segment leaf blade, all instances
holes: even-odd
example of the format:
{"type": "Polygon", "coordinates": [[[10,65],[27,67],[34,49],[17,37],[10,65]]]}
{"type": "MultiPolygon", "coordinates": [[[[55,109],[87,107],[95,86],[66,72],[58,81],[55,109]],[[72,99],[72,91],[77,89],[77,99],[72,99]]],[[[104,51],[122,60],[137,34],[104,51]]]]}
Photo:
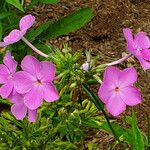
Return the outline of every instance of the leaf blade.
{"type": "Polygon", "coordinates": [[[45,32],[42,33],[41,37],[45,38],[43,39],[48,39],[58,37],[58,36],[66,34],[70,32],[74,32],[75,31],[83,26],[92,19],[93,15],[92,10],[90,8],[86,7],[87,8],[83,8],[68,15],[59,20],[52,23],[45,32]]]}
{"type": "Polygon", "coordinates": [[[17,8],[21,11],[24,12],[24,10],[21,4],[20,4],[19,0],[6,0],[7,3],[12,5],[17,8]]]}

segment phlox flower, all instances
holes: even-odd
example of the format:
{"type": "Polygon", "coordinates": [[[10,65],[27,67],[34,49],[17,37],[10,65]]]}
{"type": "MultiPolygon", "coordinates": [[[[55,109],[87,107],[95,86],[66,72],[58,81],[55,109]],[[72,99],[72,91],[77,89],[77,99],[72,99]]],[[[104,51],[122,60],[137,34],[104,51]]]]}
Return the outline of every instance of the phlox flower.
{"type": "Polygon", "coordinates": [[[134,37],[132,34],[132,30],[128,28],[124,28],[123,31],[125,38],[127,42],[127,47],[130,52],[138,59],[141,65],[145,70],[150,68],[150,41],[148,37],[145,32],[138,32],[134,37]]]}
{"type": "Polygon", "coordinates": [[[13,76],[16,71],[17,66],[17,62],[13,59],[10,52],[8,51],[7,51],[5,56],[3,60],[3,63],[5,64],[0,64],[0,84],[2,84],[2,86],[0,88],[0,96],[1,94],[2,98],[6,98],[12,93],[14,88],[12,87],[14,87],[13,84],[13,76]]]}
{"type": "Polygon", "coordinates": [[[123,70],[119,70],[118,68],[109,66],[111,67],[107,67],[104,74],[104,79],[99,89],[98,94],[99,98],[103,101],[102,102],[106,104],[106,107],[109,113],[110,113],[114,116],[118,116],[121,113],[126,109],[126,105],[133,106],[138,104],[141,103],[141,95],[138,89],[132,85],[136,82],[137,78],[137,73],[135,69],[133,67],[127,68],[123,70]]]}
{"type": "Polygon", "coordinates": [[[23,71],[20,71],[16,73],[15,74],[13,80],[14,78],[14,87],[16,91],[20,94],[24,94],[24,103],[29,109],[34,110],[38,108],[42,103],[42,102],[44,98],[47,102],[51,102],[59,99],[59,95],[52,82],[54,80],[55,76],[55,65],[50,62],[46,61],[39,62],[35,57],[28,55],[23,59],[21,63],[21,67],[23,71]]]}
{"type": "Polygon", "coordinates": [[[17,29],[12,30],[9,34],[9,35],[4,38],[2,43],[1,41],[0,43],[0,47],[3,47],[14,43],[19,41],[19,40],[23,38],[23,37],[26,33],[29,28],[33,25],[35,21],[35,17],[29,14],[29,15],[24,16],[20,21],[19,24],[19,28],[20,28],[19,30],[17,29]]]}
{"type": "Polygon", "coordinates": [[[29,122],[35,122],[37,117],[37,109],[33,110],[28,109],[26,105],[24,103],[24,96],[15,92],[15,94],[12,94],[8,97],[9,101],[13,103],[13,105],[11,107],[11,111],[13,115],[14,115],[17,120],[23,120],[28,112],[28,118],[29,122]]]}

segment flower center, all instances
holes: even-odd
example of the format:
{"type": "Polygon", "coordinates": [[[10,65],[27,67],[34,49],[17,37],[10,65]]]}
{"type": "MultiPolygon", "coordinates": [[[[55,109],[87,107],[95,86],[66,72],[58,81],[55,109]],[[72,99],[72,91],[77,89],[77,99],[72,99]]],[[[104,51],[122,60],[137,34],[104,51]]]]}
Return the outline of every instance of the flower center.
{"type": "Polygon", "coordinates": [[[39,86],[40,85],[42,85],[42,82],[39,80],[38,80],[34,83],[39,86]]]}
{"type": "Polygon", "coordinates": [[[8,78],[11,79],[14,77],[11,75],[10,74],[8,78]]]}
{"type": "Polygon", "coordinates": [[[115,92],[119,92],[120,90],[119,86],[118,88],[117,86],[115,89],[115,92]]]}

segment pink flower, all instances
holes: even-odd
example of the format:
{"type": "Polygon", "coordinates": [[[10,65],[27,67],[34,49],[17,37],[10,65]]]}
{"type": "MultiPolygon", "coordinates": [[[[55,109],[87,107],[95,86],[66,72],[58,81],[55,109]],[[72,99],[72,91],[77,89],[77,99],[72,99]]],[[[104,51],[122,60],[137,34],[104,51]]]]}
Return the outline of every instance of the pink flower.
{"type": "Polygon", "coordinates": [[[128,28],[124,28],[123,31],[125,38],[127,42],[127,47],[130,52],[138,59],[142,66],[145,70],[150,68],[150,41],[147,35],[145,35],[147,34],[143,32],[139,32],[134,36],[136,37],[133,37],[132,32],[132,30],[128,28]]]}
{"type": "Polygon", "coordinates": [[[13,115],[14,115],[17,120],[23,120],[25,117],[28,111],[28,118],[29,122],[35,122],[37,117],[37,108],[36,110],[32,110],[28,109],[26,105],[24,103],[24,96],[20,94],[16,93],[15,94],[11,94],[9,97],[9,99],[13,104],[11,107],[11,111],[13,115]]]}
{"type": "Polygon", "coordinates": [[[55,66],[51,62],[45,61],[39,62],[35,57],[28,55],[22,61],[21,66],[23,71],[20,71],[15,74],[13,80],[14,78],[14,87],[17,92],[21,94],[24,94],[24,103],[29,109],[34,110],[38,108],[42,103],[42,102],[44,98],[47,102],[51,102],[59,99],[59,95],[52,82],[54,80],[55,76],[55,66]]]}
{"type": "Polygon", "coordinates": [[[133,83],[135,83],[137,79],[137,74],[136,70],[132,67],[122,70],[117,69],[119,68],[113,67],[107,67],[104,74],[104,78],[103,82],[100,87],[98,93],[99,98],[103,101],[102,102],[106,104],[106,107],[109,113],[110,112],[113,116],[117,116],[121,113],[126,109],[126,105],[133,106],[138,104],[141,103],[141,95],[137,88],[133,86],[133,83]]]}
{"type": "Polygon", "coordinates": [[[0,88],[0,95],[3,97],[1,98],[6,98],[10,95],[13,90],[13,76],[16,71],[17,66],[17,62],[13,59],[10,52],[8,51],[7,51],[5,56],[3,60],[3,63],[5,64],[0,64],[0,84],[2,84],[2,86],[0,88]]]}
{"type": "Polygon", "coordinates": [[[26,33],[29,28],[33,25],[35,21],[35,17],[29,14],[29,15],[24,16],[20,21],[19,25],[20,29],[21,30],[16,29],[12,30],[9,34],[9,35],[4,38],[4,42],[0,42],[0,47],[3,47],[14,43],[19,41],[26,33]]]}

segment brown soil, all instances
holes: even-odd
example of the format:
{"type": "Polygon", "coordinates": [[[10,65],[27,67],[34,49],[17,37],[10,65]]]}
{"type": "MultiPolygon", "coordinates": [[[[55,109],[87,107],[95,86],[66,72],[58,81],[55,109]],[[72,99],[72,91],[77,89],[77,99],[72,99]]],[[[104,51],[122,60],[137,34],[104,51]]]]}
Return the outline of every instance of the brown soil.
{"type": "MultiPolygon", "coordinates": [[[[35,7],[32,11],[33,14],[36,15],[37,21],[41,23],[51,19],[56,20],[64,16],[69,13],[82,7],[88,6],[91,7],[94,13],[94,17],[91,22],[81,29],[75,32],[68,35],[63,36],[63,37],[51,40],[50,42],[52,45],[60,47],[63,43],[67,42],[75,51],[78,50],[84,51],[89,49],[92,50],[92,54],[99,55],[99,61],[102,63],[110,62],[117,59],[121,58],[124,52],[128,53],[125,47],[125,43],[122,31],[122,27],[128,27],[134,29],[134,32],[141,31],[145,31],[150,36],[150,5],[149,0],[61,0],[61,2],[55,5],[39,5],[35,7]]],[[[131,65],[135,66],[139,74],[138,85],[142,92],[143,98],[143,102],[139,105],[134,108],[137,114],[139,127],[145,132],[147,131],[146,120],[146,114],[150,114],[150,71],[143,71],[139,63],[134,59],[129,59],[129,61],[123,63],[120,67],[124,68],[126,66],[131,66],[131,65]]],[[[110,147],[109,141],[110,137],[108,135],[100,134],[102,136],[99,136],[100,141],[99,141],[101,149],[106,150],[109,145],[110,147]],[[102,146],[103,139],[105,146],[102,146]]],[[[122,115],[118,118],[119,122],[123,122],[124,115],[122,115]]],[[[129,107],[125,113],[131,115],[131,110],[129,107]]]]}

